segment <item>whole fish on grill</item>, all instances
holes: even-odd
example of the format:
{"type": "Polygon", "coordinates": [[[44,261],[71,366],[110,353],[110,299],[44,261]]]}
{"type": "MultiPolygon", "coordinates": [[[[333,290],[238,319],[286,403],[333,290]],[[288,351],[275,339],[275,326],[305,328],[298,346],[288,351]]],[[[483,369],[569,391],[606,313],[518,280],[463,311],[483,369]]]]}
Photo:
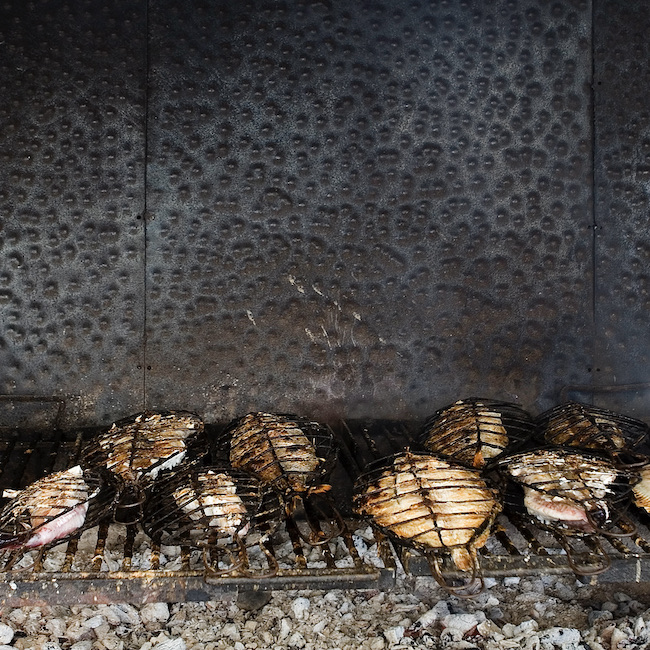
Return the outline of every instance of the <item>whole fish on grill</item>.
{"type": "Polygon", "coordinates": [[[250,473],[281,491],[292,494],[302,494],[326,491],[330,487],[321,483],[336,461],[336,448],[331,430],[323,425],[298,416],[259,412],[248,414],[234,422],[225,433],[229,446],[229,458],[233,467],[250,473]]]}
{"type": "Polygon", "coordinates": [[[620,498],[628,489],[621,477],[621,473],[609,460],[584,453],[560,448],[556,449],[546,448],[523,453],[505,459],[499,464],[512,479],[524,488],[524,504],[528,512],[543,523],[569,530],[590,533],[601,531],[612,521],[612,502],[620,498]]]}
{"type": "Polygon", "coordinates": [[[251,525],[261,525],[268,532],[270,515],[279,520],[280,507],[278,500],[266,499],[268,491],[256,477],[220,464],[206,467],[194,463],[161,479],[157,485],[155,500],[151,500],[146,507],[144,525],[153,536],[162,531],[169,533],[180,543],[201,539],[206,540],[211,536],[221,538],[243,537],[247,535],[251,525]]]}
{"type": "Polygon", "coordinates": [[[242,535],[246,533],[249,514],[241,494],[238,494],[236,479],[224,471],[207,469],[198,471],[191,484],[184,483],[178,486],[172,493],[173,500],[191,520],[204,523],[207,527],[215,529],[224,536],[242,535]]]}
{"type": "Polygon", "coordinates": [[[636,481],[633,487],[633,493],[635,504],[650,513],[650,464],[646,464],[644,467],[640,468],[636,477],[636,481]]]}
{"type": "Polygon", "coordinates": [[[70,469],[54,473],[38,480],[21,490],[4,490],[3,496],[10,499],[0,514],[0,549],[30,548],[40,547],[65,538],[86,526],[93,526],[111,508],[114,492],[97,472],[76,466],[70,469]]]}
{"type": "Polygon", "coordinates": [[[161,472],[175,468],[192,457],[197,458],[207,453],[207,446],[201,438],[204,427],[202,420],[195,414],[184,411],[172,411],[158,412],[146,411],[113,423],[111,429],[91,439],[82,452],[82,462],[84,466],[106,468],[121,481],[119,498],[115,515],[118,521],[126,524],[135,523],[141,519],[146,495],[161,472]]]}
{"type": "Polygon", "coordinates": [[[427,450],[471,467],[482,468],[490,461],[503,454],[507,447],[516,442],[520,443],[529,438],[534,432],[534,423],[532,417],[518,405],[494,400],[474,398],[457,401],[451,405],[439,410],[426,422],[420,435],[421,444],[427,450]]]}
{"type": "Polygon", "coordinates": [[[646,439],[650,429],[646,423],[608,410],[574,402],[568,402],[549,410],[538,417],[538,424],[545,440],[550,444],[570,446],[616,453],[633,449],[646,439]]]}
{"type": "Polygon", "coordinates": [[[108,432],[103,433],[91,440],[82,455],[86,464],[104,466],[118,476],[127,484],[147,483],[155,480],[160,472],[178,466],[186,457],[190,446],[197,441],[204,428],[203,422],[197,415],[183,411],[171,411],[167,412],[144,412],[114,423],[108,432]]]}
{"type": "Polygon", "coordinates": [[[458,569],[465,571],[476,569],[476,550],[486,544],[492,523],[501,509],[499,492],[490,486],[479,472],[428,454],[407,451],[379,462],[357,480],[354,490],[353,506],[356,513],[370,518],[374,524],[402,542],[425,551],[449,552],[458,569]]]}
{"type": "Polygon", "coordinates": [[[256,477],[223,465],[204,466],[194,463],[162,478],[157,484],[156,499],[148,502],[145,508],[143,526],[152,538],[162,540],[166,543],[185,545],[203,550],[203,562],[209,575],[215,577],[240,572],[249,577],[273,576],[278,570],[277,561],[265,543],[281,520],[282,508],[278,494],[264,487],[256,477]],[[252,568],[247,548],[257,546],[266,558],[266,565],[256,570],[252,568]]]}

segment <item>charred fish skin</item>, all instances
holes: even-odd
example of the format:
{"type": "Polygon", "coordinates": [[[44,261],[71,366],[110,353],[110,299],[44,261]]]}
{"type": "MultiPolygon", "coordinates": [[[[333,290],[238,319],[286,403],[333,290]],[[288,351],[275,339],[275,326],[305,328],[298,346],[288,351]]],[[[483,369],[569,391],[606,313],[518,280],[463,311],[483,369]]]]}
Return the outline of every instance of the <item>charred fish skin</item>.
{"type": "Polygon", "coordinates": [[[627,497],[630,490],[626,476],[607,459],[596,455],[559,447],[549,447],[519,454],[502,460],[500,466],[509,477],[524,489],[524,504],[529,514],[541,523],[570,532],[595,533],[611,524],[614,511],[613,504],[627,497]]]}
{"type": "Polygon", "coordinates": [[[486,543],[492,525],[502,506],[499,491],[489,485],[486,479],[477,471],[427,453],[417,453],[406,451],[374,464],[354,484],[353,508],[356,513],[370,519],[373,524],[401,543],[428,552],[449,552],[457,567],[464,571],[471,569],[475,551],[486,543]]]}
{"type": "Polygon", "coordinates": [[[482,468],[489,464],[515,445],[521,445],[534,435],[535,431],[534,419],[521,407],[513,403],[481,398],[466,398],[458,401],[439,410],[427,420],[420,434],[420,442],[424,449],[469,467],[482,468]]]}
{"type": "Polygon", "coordinates": [[[225,432],[224,437],[228,441],[229,459],[233,467],[254,475],[264,483],[286,493],[301,494],[327,489],[322,483],[336,462],[337,450],[332,432],[328,427],[303,417],[287,414],[275,414],[256,411],[234,421],[225,432]]]}
{"type": "Polygon", "coordinates": [[[78,465],[69,469],[48,475],[34,482],[22,490],[6,490],[2,495],[10,499],[0,514],[0,549],[4,550],[37,548],[62,541],[86,527],[94,525],[109,511],[115,497],[115,490],[102,473],[89,470],[78,465]]]}
{"type": "Polygon", "coordinates": [[[105,467],[116,475],[126,485],[149,484],[154,482],[160,472],[177,467],[187,459],[190,450],[195,457],[207,453],[207,445],[201,451],[200,442],[204,427],[202,419],[195,414],[185,411],[145,411],[115,422],[108,431],[92,439],[81,453],[86,465],[105,467]]]}
{"type": "Polygon", "coordinates": [[[645,422],[608,410],[576,402],[567,402],[538,415],[537,422],[541,435],[546,443],[554,445],[561,445],[616,453],[635,449],[647,439],[650,432],[650,428],[645,422]]]}

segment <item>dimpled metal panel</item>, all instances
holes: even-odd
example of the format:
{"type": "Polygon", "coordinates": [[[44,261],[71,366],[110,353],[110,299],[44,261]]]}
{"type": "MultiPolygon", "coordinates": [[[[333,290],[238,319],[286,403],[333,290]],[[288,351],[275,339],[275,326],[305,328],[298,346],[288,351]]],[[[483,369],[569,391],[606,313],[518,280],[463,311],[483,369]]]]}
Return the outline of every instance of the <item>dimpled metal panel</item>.
{"type": "MultiPolygon", "coordinates": [[[[142,220],[137,218],[143,209],[145,34],[144,5],[138,2],[103,3],[86,0],[69,3],[36,0],[4,3],[0,8],[0,235],[0,393],[12,395],[57,396],[67,399],[67,418],[76,424],[105,422],[143,403],[142,385],[143,321],[144,240],[142,220]]],[[[16,409],[24,426],[31,422],[19,400],[3,399],[3,421],[16,409]]],[[[42,403],[50,424],[56,411],[50,398],[42,403]]],[[[30,403],[38,422],[38,399],[30,403]]]]}
{"type": "Polygon", "coordinates": [[[643,0],[607,2],[600,0],[595,3],[595,143],[596,241],[595,252],[597,309],[596,313],[597,335],[595,383],[604,386],[618,386],[617,390],[599,391],[597,402],[611,408],[620,408],[650,417],[649,386],[630,386],[630,390],[623,390],[619,386],[648,382],[650,363],[650,273],[650,240],[648,219],[650,199],[650,15],[648,3],[643,0]]]}
{"type": "Polygon", "coordinates": [[[456,398],[474,394],[514,400],[537,410],[554,404],[561,385],[587,382],[593,343],[590,84],[591,66],[591,4],[585,0],[550,2],[533,0],[368,2],[162,2],[152,4],[148,202],[147,404],[195,408],[209,420],[226,418],[250,409],[290,410],[315,415],[419,417],[456,398]]]}

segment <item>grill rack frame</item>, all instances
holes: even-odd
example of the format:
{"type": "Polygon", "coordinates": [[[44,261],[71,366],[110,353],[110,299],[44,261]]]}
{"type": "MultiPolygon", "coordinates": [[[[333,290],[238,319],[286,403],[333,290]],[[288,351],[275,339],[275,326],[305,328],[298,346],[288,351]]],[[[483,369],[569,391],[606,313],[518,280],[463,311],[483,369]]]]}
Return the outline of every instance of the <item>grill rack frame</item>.
{"type": "MultiPolygon", "coordinates": [[[[67,542],[62,571],[49,571],[42,568],[52,550],[32,551],[35,566],[5,571],[6,558],[0,558],[0,582],[4,587],[0,596],[0,607],[55,604],[74,604],[172,602],[214,600],[235,600],[241,594],[289,589],[391,589],[397,579],[400,563],[410,576],[432,576],[426,557],[413,549],[402,547],[375,532],[368,545],[375,542],[384,567],[371,566],[359,559],[350,567],[313,567],[308,560],[308,550],[299,535],[289,535],[297,553],[294,567],[282,569],[274,578],[263,580],[231,576],[206,583],[203,570],[189,568],[190,549],[181,548],[181,568],[169,570],[160,567],[143,570],[133,564],[133,556],[137,535],[137,526],[126,526],[117,551],[120,565],[118,570],[102,570],[102,556],[107,550],[106,544],[116,524],[105,522],[97,530],[98,541],[93,551],[91,570],[77,570],[75,565],[79,543],[78,535],[67,542]]],[[[483,577],[529,576],[541,573],[563,575],[573,574],[564,552],[550,534],[512,516],[499,515],[490,542],[480,552],[483,577]]],[[[20,432],[0,430],[0,487],[20,488],[46,473],[63,469],[78,458],[79,451],[93,430],[20,432]]],[[[366,463],[402,449],[413,442],[420,423],[389,421],[341,421],[334,429],[339,442],[339,462],[330,479],[337,492],[337,503],[351,503],[352,480],[366,463]]],[[[633,515],[639,525],[638,537],[628,540],[611,539],[603,542],[612,560],[611,568],[604,574],[589,579],[593,582],[637,582],[650,580],[650,516],[635,509],[633,515]]],[[[341,536],[342,544],[354,547],[353,532],[369,527],[343,511],[348,530],[341,536]]],[[[463,577],[445,557],[442,562],[442,574],[454,580],[463,577]]],[[[224,428],[220,425],[210,425],[208,431],[210,441],[224,428]]],[[[589,550],[582,547],[575,552],[578,558],[589,550]]],[[[153,554],[161,552],[152,545],[153,554]]]]}

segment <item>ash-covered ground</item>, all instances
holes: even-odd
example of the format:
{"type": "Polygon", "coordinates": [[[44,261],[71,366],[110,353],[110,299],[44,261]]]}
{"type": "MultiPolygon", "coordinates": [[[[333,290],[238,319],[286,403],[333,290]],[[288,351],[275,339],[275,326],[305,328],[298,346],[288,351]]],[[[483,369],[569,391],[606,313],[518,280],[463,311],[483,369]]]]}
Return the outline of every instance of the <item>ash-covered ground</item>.
{"type": "Polygon", "coordinates": [[[650,647],[650,591],[641,586],[585,586],[571,577],[508,578],[499,581],[489,580],[487,590],[470,600],[449,596],[430,578],[401,577],[392,591],[280,591],[251,598],[242,593],[238,600],[174,604],[157,603],[140,606],[121,604],[75,607],[52,606],[44,608],[26,607],[1,612],[0,650],[15,649],[130,650],[212,650],[277,649],[282,648],[342,650],[398,648],[492,649],[523,648],[527,650],[580,649],[630,650],[650,647]]]}

